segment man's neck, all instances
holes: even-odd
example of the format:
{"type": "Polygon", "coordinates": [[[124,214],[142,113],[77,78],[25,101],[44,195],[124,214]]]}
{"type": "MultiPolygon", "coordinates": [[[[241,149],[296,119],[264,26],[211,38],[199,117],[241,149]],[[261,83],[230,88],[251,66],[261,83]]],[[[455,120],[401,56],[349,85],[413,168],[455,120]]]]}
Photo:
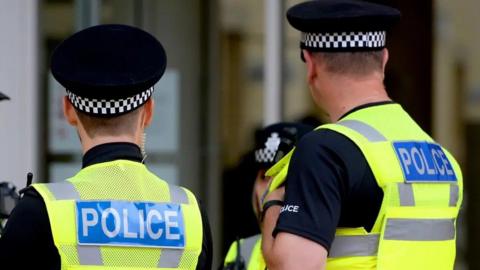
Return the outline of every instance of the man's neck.
{"type": "Polygon", "coordinates": [[[126,142],[135,144],[139,145],[139,143],[135,139],[130,136],[125,136],[119,135],[121,136],[97,136],[93,138],[83,138],[81,139],[82,145],[83,154],[84,154],[89,150],[94,147],[98,145],[109,143],[120,142],[126,142]]]}
{"type": "Polygon", "coordinates": [[[329,115],[331,121],[336,122],[343,115],[354,108],[365,104],[384,101],[391,101],[386,92],[383,83],[383,77],[377,74],[367,77],[355,78],[343,76],[334,76],[325,81],[323,85],[327,98],[324,104],[325,108],[329,115]]]}

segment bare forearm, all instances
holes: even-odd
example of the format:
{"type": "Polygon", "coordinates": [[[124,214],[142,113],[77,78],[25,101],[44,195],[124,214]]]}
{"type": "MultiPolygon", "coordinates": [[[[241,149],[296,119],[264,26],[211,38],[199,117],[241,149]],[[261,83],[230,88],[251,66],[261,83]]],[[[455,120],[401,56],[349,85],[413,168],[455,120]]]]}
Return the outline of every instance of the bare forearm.
{"type": "Polygon", "coordinates": [[[305,238],[289,233],[283,232],[279,232],[274,239],[272,234],[277,224],[281,209],[280,205],[271,204],[267,203],[277,200],[283,200],[284,194],[284,189],[283,187],[272,192],[266,197],[264,207],[265,214],[262,225],[262,250],[268,269],[273,270],[303,269],[308,270],[321,270],[325,269],[326,251],[322,246],[305,238]]]}
{"type": "Polygon", "coordinates": [[[268,269],[278,269],[277,267],[279,264],[279,257],[275,253],[274,245],[275,243],[275,239],[272,235],[274,229],[279,215],[281,207],[279,206],[273,206],[268,209],[265,215],[262,225],[262,252],[268,267],[268,269]]]}
{"type": "Polygon", "coordinates": [[[273,270],[301,269],[310,270],[325,270],[327,253],[326,249],[322,246],[310,240],[290,233],[279,232],[274,239],[272,234],[277,222],[281,207],[279,205],[267,210],[262,227],[262,250],[268,269],[273,270]]]}

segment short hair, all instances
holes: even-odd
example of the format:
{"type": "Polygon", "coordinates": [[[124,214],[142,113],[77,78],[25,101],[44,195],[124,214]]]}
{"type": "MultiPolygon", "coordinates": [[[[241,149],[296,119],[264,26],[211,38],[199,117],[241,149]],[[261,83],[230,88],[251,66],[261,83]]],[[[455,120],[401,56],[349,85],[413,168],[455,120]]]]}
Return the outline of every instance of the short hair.
{"type": "Polygon", "coordinates": [[[383,50],[378,51],[352,52],[314,52],[312,56],[323,64],[328,72],[341,75],[363,76],[368,75],[374,72],[383,72],[383,50]]]}
{"type": "Polygon", "coordinates": [[[92,138],[99,135],[108,135],[112,136],[125,135],[134,135],[137,127],[141,109],[143,106],[141,107],[129,112],[119,116],[113,117],[100,117],[89,115],[76,109],[75,110],[78,116],[79,120],[85,129],[88,136],[92,138]]]}

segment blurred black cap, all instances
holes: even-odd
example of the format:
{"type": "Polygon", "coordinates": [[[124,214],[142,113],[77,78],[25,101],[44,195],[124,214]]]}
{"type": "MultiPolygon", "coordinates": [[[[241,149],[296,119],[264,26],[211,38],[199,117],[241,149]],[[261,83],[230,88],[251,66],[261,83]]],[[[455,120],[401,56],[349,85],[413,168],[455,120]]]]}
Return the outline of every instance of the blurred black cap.
{"type": "Polygon", "coordinates": [[[267,169],[277,162],[291,150],[292,150],[301,137],[314,129],[312,126],[298,123],[291,123],[283,122],[267,126],[256,133],[254,157],[255,157],[255,163],[258,167],[267,169]]]}

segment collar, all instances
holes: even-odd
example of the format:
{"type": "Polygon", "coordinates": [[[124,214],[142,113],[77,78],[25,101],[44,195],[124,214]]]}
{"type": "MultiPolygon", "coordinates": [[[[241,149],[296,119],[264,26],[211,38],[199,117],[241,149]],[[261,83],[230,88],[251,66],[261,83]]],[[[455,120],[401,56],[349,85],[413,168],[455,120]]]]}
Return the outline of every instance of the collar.
{"type": "Polygon", "coordinates": [[[390,104],[395,104],[395,102],[390,100],[386,101],[374,102],[364,104],[359,106],[355,107],[344,114],[337,120],[337,122],[341,120],[347,116],[348,115],[359,110],[370,107],[383,105],[390,104]]]}
{"type": "Polygon", "coordinates": [[[142,156],[141,151],[138,145],[132,143],[120,142],[116,142],[112,143],[109,143],[98,145],[92,148],[85,153],[83,157],[82,164],[82,168],[83,168],[99,163],[107,162],[116,160],[121,159],[125,160],[129,160],[138,162],[142,162],[142,156]]]}

